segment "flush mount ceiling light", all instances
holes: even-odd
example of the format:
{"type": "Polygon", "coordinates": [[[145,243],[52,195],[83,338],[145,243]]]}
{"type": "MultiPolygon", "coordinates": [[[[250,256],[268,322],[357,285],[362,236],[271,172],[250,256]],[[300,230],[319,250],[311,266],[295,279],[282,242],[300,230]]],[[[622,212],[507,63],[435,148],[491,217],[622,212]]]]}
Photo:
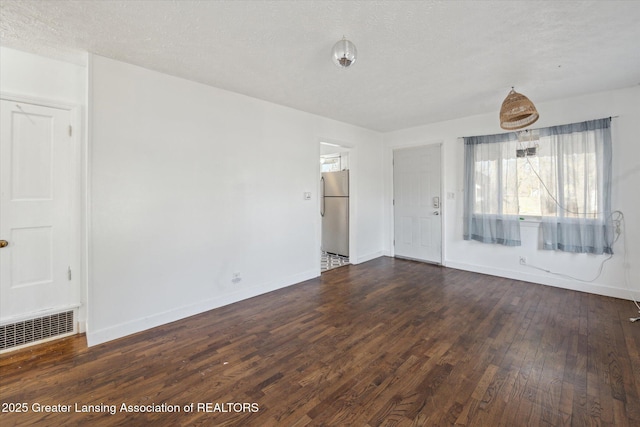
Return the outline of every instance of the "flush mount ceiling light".
{"type": "Polygon", "coordinates": [[[533,103],[525,96],[516,92],[513,87],[503,102],[500,111],[500,127],[506,130],[514,130],[521,129],[534,123],[538,120],[539,115],[533,103]]]}
{"type": "Polygon", "coordinates": [[[354,64],[357,58],[357,50],[354,44],[350,41],[344,37],[333,46],[332,53],[332,59],[335,64],[340,68],[345,69],[349,67],[354,64]]]}

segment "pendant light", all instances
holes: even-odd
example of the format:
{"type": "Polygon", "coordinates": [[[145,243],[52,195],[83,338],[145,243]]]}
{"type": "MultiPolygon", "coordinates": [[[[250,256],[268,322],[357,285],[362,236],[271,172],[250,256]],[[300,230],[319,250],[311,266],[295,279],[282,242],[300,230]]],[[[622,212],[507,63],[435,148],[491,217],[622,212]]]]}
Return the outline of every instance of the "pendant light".
{"type": "Polygon", "coordinates": [[[513,87],[503,102],[500,111],[500,127],[506,130],[514,130],[521,129],[534,123],[538,120],[539,115],[533,103],[525,96],[516,92],[513,87]]]}
{"type": "Polygon", "coordinates": [[[347,68],[354,64],[357,58],[357,50],[354,44],[343,36],[342,40],[338,41],[333,47],[332,52],[332,59],[335,64],[339,67],[343,69],[347,68]]]}

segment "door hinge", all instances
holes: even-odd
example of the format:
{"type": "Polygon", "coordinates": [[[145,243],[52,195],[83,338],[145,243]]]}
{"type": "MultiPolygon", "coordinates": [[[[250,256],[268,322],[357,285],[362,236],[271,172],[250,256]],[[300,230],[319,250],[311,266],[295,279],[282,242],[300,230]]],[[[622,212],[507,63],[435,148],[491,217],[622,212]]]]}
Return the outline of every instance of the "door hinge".
{"type": "Polygon", "coordinates": [[[69,136],[72,136],[72,127],[73,126],[69,125],[68,130],[69,136]]]}
{"type": "Polygon", "coordinates": [[[395,199],[392,200],[392,205],[395,206],[395,199]]]}
{"type": "Polygon", "coordinates": [[[72,271],[70,265],[68,268],[68,280],[71,281],[72,279],[72,271]]]}
{"type": "Polygon", "coordinates": [[[395,238],[393,241],[393,246],[395,246],[395,238]]]}

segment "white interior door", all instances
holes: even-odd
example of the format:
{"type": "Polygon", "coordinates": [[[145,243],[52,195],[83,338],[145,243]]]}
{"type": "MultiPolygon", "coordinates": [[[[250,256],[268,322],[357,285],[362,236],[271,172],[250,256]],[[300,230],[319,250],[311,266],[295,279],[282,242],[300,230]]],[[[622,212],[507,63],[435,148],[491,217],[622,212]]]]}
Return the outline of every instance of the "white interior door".
{"type": "Polygon", "coordinates": [[[30,315],[79,304],[80,294],[77,281],[71,281],[72,231],[72,157],[74,152],[71,134],[71,111],[6,100],[0,100],[0,238],[4,247],[0,248],[0,321],[18,318],[26,318],[30,315]]]}
{"type": "Polygon", "coordinates": [[[441,199],[440,144],[420,147],[394,150],[393,156],[394,164],[393,170],[394,184],[394,250],[395,256],[402,257],[440,264],[442,260],[441,251],[441,232],[442,228],[441,215],[441,199]]]}

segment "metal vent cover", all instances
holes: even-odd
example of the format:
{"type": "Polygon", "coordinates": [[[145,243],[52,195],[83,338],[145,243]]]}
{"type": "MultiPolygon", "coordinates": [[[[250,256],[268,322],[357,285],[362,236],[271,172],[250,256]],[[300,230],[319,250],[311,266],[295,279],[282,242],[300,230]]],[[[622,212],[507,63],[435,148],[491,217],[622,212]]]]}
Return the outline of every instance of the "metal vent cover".
{"type": "Polygon", "coordinates": [[[74,310],[53,314],[0,326],[0,351],[40,341],[45,339],[67,334],[74,332],[74,310]]]}

